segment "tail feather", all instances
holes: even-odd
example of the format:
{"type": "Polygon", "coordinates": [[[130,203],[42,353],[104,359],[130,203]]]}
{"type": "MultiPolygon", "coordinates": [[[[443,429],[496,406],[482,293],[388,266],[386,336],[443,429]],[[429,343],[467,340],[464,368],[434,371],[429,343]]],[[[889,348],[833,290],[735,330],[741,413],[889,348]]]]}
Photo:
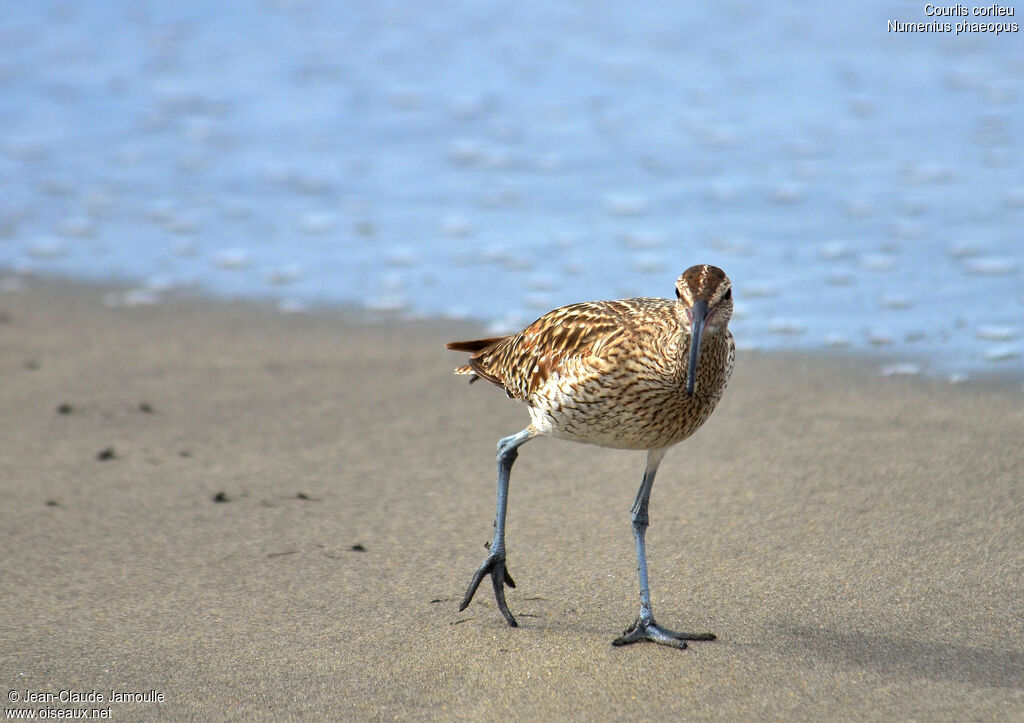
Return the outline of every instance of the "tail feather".
{"type": "Polygon", "coordinates": [[[479,376],[469,363],[454,370],[454,375],[470,375],[469,384],[472,384],[480,378],[479,376]]]}
{"type": "Polygon", "coordinates": [[[481,353],[509,337],[503,336],[472,340],[451,342],[445,344],[447,349],[455,351],[468,352],[472,354],[470,363],[456,368],[454,372],[457,375],[470,375],[469,383],[472,384],[482,377],[502,387],[500,379],[483,372],[479,366],[478,358],[481,353]]]}
{"type": "Polygon", "coordinates": [[[505,336],[463,341],[450,342],[445,344],[446,348],[450,350],[475,353],[484,349],[506,338],[505,336]]]}

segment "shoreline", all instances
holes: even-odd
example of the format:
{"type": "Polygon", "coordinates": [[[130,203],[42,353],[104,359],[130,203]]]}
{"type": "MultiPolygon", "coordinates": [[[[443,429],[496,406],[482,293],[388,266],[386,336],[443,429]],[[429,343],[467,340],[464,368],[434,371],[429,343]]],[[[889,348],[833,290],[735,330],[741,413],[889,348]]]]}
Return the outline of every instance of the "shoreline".
{"type": "Polygon", "coordinates": [[[111,287],[33,280],[21,292],[0,294],[0,493],[0,521],[7,568],[0,584],[0,665],[8,691],[162,693],[163,702],[114,702],[114,719],[279,717],[496,719],[506,717],[749,719],[868,718],[1014,718],[1024,716],[1024,499],[1023,406],[1019,380],[948,382],[922,377],[883,377],[862,360],[801,353],[743,352],[721,405],[702,431],[667,455],[652,497],[649,554],[654,613],[664,625],[714,631],[720,639],[678,651],[651,645],[614,649],[609,643],[636,616],[636,581],[628,512],[642,472],[642,455],[542,439],[525,446],[513,474],[508,523],[509,568],[519,586],[508,597],[521,628],[508,629],[484,589],[463,614],[455,609],[490,537],[494,498],[494,444],[526,423],[525,410],[494,389],[451,376],[461,356],[443,350],[443,341],[479,333],[479,325],[464,322],[355,319],[329,309],[289,315],[255,302],[184,298],[153,305],[106,307],[101,300],[111,287]]]}
{"type": "MultiPolygon", "coordinates": [[[[480,336],[493,335],[486,329],[488,320],[469,317],[435,317],[405,309],[399,310],[375,309],[355,303],[311,303],[292,308],[285,298],[237,296],[221,296],[204,289],[187,287],[151,292],[128,282],[85,281],[66,277],[21,273],[0,269],[0,281],[16,278],[17,290],[0,289],[0,307],[5,295],[21,293],[24,288],[44,289],[65,287],[98,294],[97,303],[112,308],[154,307],[164,305],[239,305],[259,312],[279,315],[283,318],[297,318],[305,316],[328,318],[335,317],[346,322],[364,325],[383,324],[424,324],[463,330],[455,333],[480,336]],[[132,295],[141,290],[147,293],[140,298],[132,295]]],[[[758,356],[808,358],[825,363],[854,363],[873,370],[880,376],[941,382],[951,385],[972,384],[1013,389],[1024,392],[1024,358],[969,371],[964,379],[954,379],[947,373],[934,368],[926,355],[918,353],[896,353],[881,347],[860,349],[845,347],[816,346],[808,348],[740,348],[741,353],[758,356]],[[918,367],[916,371],[900,371],[907,364],[918,367]]]]}

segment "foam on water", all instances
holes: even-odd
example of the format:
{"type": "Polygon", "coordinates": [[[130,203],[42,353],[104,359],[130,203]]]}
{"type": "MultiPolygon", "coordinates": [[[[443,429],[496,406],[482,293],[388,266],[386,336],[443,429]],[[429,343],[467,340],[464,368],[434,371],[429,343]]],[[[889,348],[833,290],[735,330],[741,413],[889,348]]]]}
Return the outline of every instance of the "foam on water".
{"type": "MultiPolygon", "coordinates": [[[[1024,312],[1024,43],[1022,34],[889,33],[888,20],[925,22],[921,3],[871,1],[833,4],[481,2],[332,3],[322,0],[261,2],[8,3],[0,17],[0,269],[137,283],[139,289],[110,303],[155,303],[166,290],[186,285],[219,294],[274,298],[289,312],[324,303],[357,303],[382,311],[483,318],[496,332],[527,323],[548,308],[582,299],[671,294],[675,276],[693,262],[717,263],[732,275],[738,304],[735,333],[747,348],[841,348],[907,357],[887,373],[936,372],[959,379],[976,370],[1020,371],[1024,312]]],[[[0,290],[18,288],[7,275],[0,290]]]]}

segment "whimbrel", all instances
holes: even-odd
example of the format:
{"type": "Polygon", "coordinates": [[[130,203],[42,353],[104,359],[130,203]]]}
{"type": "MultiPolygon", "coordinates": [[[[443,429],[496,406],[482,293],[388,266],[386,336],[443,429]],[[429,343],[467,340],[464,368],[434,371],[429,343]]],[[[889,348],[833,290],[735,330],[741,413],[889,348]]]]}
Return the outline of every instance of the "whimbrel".
{"type": "Polygon", "coordinates": [[[734,365],[735,345],[728,325],[733,309],[731,282],[720,268],[699,264],[686,270],[676,282],[676,299],[642,298],[572,304],[549,312],[516,335],[447,343],[448,349],[473,353],[468,363],[454,372],[485,379],[505,389],[508,396],[528,404],[531,422],[523,431],[500,440],[497,450],[497,512],[489,554],[472,579],[459,610],[467,608],[484,576],[490,575],[499,609],[510,626],[518,626],[506,603],[504,586],[516,587],[506,567],[505,524],[510,472],[520,446],[536,436],[544,435],[613,448],[648,451],[643,480],[631,509],[641,600],[640,614],[613,646],[646,640],[685,649],[687,640],[714,640],[713,633],[676,633],[655,623],[651,607],[645,547],[649,499],[656,472],[668,448],[692,435],[710,416],[722,396],[734,365]]]}

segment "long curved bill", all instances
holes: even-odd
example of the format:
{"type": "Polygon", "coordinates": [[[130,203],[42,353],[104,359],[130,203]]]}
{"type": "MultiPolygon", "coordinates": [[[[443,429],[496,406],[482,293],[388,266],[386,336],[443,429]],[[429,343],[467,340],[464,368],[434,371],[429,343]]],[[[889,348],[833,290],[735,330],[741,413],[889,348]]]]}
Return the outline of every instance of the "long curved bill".
{"type": "Polygon", "coordinates": [[[687,393],[690,397],[694,396],[697,373],[697,367],[701,341],[708,313],[708,303],[704,300],[700,299],[695,301],[690,311],[691,315],[691,339],[689,353],[689,360],[687,368],[687,393]]]}

